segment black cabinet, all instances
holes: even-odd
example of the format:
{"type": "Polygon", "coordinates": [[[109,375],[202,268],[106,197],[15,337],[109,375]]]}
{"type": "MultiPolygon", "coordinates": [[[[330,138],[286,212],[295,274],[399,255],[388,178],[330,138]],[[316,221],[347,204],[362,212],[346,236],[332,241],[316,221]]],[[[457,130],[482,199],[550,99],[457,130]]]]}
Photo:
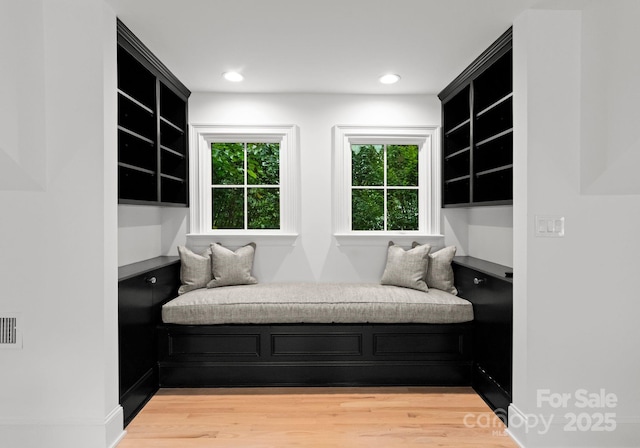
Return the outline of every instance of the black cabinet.
{"type": "Polygon", "coordinates": [[[511,400],[512,386],[512,346],[513,324],[513,287],[512,278],[507,277],[505,273],[512,273],[512,269],[504,266],[471,257],[463,256],[454,258],[453,266],[459,295],[473,303],[474,313],[474,363],[472,375],[472,383],[474,388],[483,398],[501,417],[505,416],[511,400]]]}
{"type": "Polygon", "coordinates": [[[118,77],[118,148],[119,204],[132,204],[174,206],[188,206],[188,159],[187,104],[190,92],[135,36],[122,22],[118,21],[117,73],[118,77]]]}
{"type": "Polygon", "coordinates": [[[119,380],[120,402],[123,407],[125,427],[158,389],[158,367],[156,343],[156,326],[160,321],[161,305],[177,296],[177,290],[180,284],[180,266],[178,257],[159,257],[119,268],[118,309],[119,349],[119,380]]]}
{"type": "Polygon", "coordinates": [[[513,199],[513,113],[512,72],[512,30],[510,29],[479,57],[459,76],[439,94],[442,104],[442,127],[443,131],[442,156],[443,171],[442,202],[444,207],[511,204],[513,199]]]}

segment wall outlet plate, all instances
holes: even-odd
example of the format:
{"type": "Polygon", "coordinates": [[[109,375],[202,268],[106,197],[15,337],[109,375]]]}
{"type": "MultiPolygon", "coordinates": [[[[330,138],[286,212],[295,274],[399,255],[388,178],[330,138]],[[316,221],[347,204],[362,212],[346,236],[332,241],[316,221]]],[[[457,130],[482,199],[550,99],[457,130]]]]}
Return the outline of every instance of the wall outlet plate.
{"type": "Polygon", "coordinates": [[[563,237],[565,233],[565,218],[561,216],[547,215],[535,215],[535,237],[563,237]]]}

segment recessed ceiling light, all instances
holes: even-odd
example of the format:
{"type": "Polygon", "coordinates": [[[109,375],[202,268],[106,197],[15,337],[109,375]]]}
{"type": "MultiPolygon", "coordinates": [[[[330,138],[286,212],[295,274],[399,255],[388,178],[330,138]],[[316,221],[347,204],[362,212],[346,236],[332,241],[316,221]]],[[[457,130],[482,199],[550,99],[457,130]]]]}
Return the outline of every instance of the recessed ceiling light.
{"type": "Polygon", "coordinates": [[[243,75],[237,72],[231,71],[223,73],[223,77],[227,80],[231,82],[240,82],[244,79],[243,75]]]}
{"type": "Polygon", "coordinates": [[[401,77],[399,75],[395,74],[388,74],[381,76],[379,79],[380,83],[385,84],[393,84],[399,81],[401,77]]]}

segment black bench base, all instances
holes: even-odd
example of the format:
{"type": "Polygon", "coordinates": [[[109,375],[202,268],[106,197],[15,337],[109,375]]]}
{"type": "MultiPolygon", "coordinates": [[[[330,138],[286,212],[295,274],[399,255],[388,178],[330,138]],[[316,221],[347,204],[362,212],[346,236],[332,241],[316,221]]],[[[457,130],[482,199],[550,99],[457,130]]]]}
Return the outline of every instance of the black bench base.
{"type": "Polygon", "coordinates": [[[163,325],[158,328],[160,387],[314,386],[389,386],[398,385],[460,386],[471,385],[472,353],[472,323],[455,324],[389,324],[219,325],[203,326],[163,325]]]}

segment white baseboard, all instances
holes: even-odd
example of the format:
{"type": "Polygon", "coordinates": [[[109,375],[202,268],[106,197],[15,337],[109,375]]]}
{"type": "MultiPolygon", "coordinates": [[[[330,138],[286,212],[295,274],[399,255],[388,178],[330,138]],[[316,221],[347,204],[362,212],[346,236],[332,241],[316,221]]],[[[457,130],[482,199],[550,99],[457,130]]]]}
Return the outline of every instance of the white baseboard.
{"type": "MultiPolygon", "coordinates": [[[[525,444],[526,438],[526,434],[523,429],[524,428],[519,427],[513,428],[512,426],[508,426],[506,433],[517,443],[520,448],[526,448],[525,444]]],[[[521,420],[525,418],[524,413],[517,408],[512,402],[509,406],[508,413],[510,419],[517,419],[521,420]]]]}
{"type": "Polygon", "coordinates": [[[0,421],[0,443],[1,447],[20,448],[62,448],[78,447],[115,448],[125,435],[123,428],[123,410],[118,404],[104,419],[89,419],[85,420],[60,418],[54,419],[13,419],[0,421]]]}
{"type": "MultiPolygon", "coordinates": [[[[534,448],[538,447],[557,448],[635,448],[640,447],[640,416],[624,416],[614,413],[615,428],[611,430],[594,430],[588,425],[581,430],[567,427],[571,420],[565,416],[566,410],[556,413],[547,413],[541,416],[540,412],[528,414],[519,409],[512,403],[509,408],[509,425],[506,433],[522,448],[534,448]],[[541,421],[542,416],[549,423],[546,427],[536,423],[541,421]],[[529,427],[522,422],[529,422],[529,427]]],[[[602,411],[596,409],[592,412],[586,410],[587,418],[593,415],[593,423],[601,421],[594,416],[602,411]]]]}
{"type": "Polygon", "coordinates": [[[126,432],[123,428],[124,424],[123,409],[121,405],[117,405],[107,416],[105,419],[105,438],[106,442],[105,447],[110,448],[115,448],[125,436],[126,432]]]}
{"type": "Polygon", "coordinates": [[[123,430],[119,436],[115,439],[111,445],[107,445],[107,448],[116,448],[119,443],[123,440],[126,435],[126,431],[123,430]]]}

